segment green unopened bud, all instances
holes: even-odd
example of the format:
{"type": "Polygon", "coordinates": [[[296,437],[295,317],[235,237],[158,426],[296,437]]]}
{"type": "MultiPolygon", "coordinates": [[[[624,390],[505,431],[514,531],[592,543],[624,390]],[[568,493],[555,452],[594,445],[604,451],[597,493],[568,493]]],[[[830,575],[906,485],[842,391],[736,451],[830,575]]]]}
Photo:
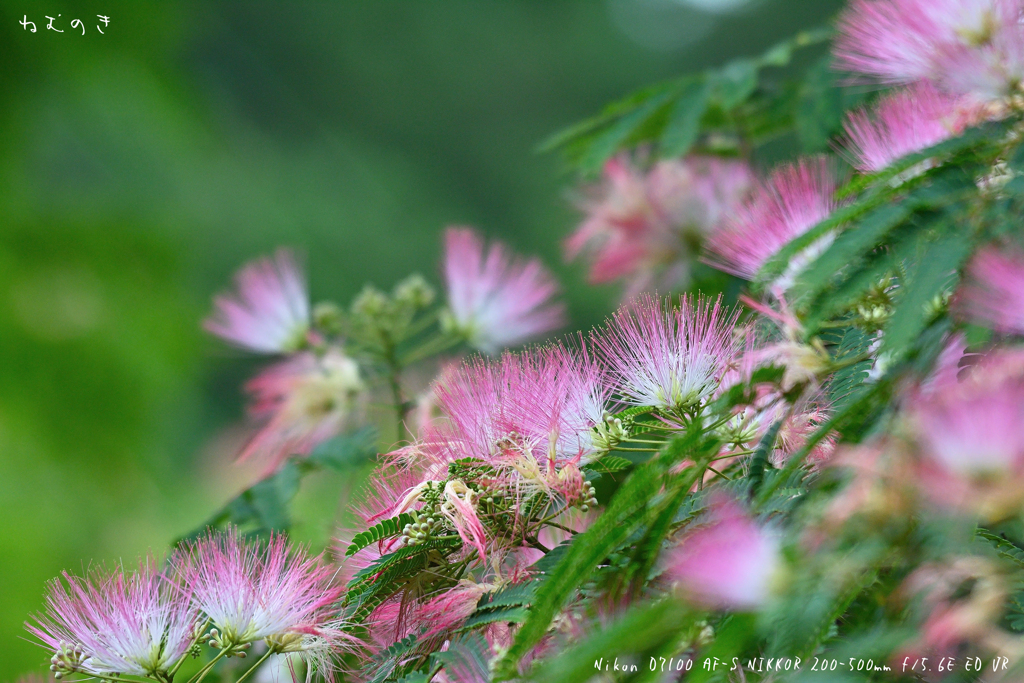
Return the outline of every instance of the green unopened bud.
{"type": "Polygon", "coordinates": [[[427,307],[434,301],[436,294],[434,289],[420,274],[413,274],[403,280],[396,285],[394,292],[395,300],[418,309],[427,307]]]}
{"type": "Polygon", "coordinates": [[[353,314],[372,319],[377,318],[385,314],[389,307],[390,302],[388,298],[384,293],[370,285],[366,285],[353,302],[352,307],[353,314]]]}
{"type": "Polygon", "coordinates": [[[316,304],[313,308],[312,314],[314,323],[317,328],[327,334],[339,334],[343,331],[344,314],[341,308],[333,302],[325,301],[316,304]]]}

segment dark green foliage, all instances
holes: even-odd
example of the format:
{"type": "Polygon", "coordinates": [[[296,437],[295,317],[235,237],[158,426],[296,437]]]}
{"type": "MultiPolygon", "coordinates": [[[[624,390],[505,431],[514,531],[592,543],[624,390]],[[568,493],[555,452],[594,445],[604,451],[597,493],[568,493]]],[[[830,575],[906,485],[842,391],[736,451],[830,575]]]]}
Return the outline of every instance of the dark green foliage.
{"type": "Polygon", "coordinates": [[[866,100],[865,93],[842,85],[850,78],[849,74],[837,72],[832,63],[831,55],[825,55],[809,68],[800,88],[795,117],[795,125],[799,141],[805,153],[830,152],[830,142],[842,131],[842,124],[846,113],[866,100]]]}
{"type": "Polygon", "coordinates": [[[781,419],[771,425],[759,442],[750,460],[747,477],[749,488],[749,495],[752,499],[757,493],[764,479],[765,469],[771,466],[769,460],[774,448],[780,430],[783,424],[781,419]]]}
{"type": "Polygon", "coordinates": [[[198,528],[176,541],[174,545],[197,538],[213,529],[235,527],[257,535],[267,535],[273,532],[285,532],[291,527],[291,519],[288,510],[288,504],[298,490],[302,474],[301,470],[294,460],[289,460],[276,473],[247,489],[233,499],[198,528]]]}
{"type": "Polygon", "coordinates": [[[405,526],[415,521],[411,515],[404,513],[396,517],[385,520],[375,525],[366,531],[356,535],[346,550],[346,556],[350,556],[368,546],[381,540],[399,535],[405,526]]]}
{"type": "Polygon", "coordinates": [[[819,29],[801,33],[791,39],[778,44],[759,57],[737,59],[720,68],[650,87],[609,105],[599,114],[554,135],[541,145],[542,152],[561,148],[572,165],[586,174],[592,174],[620,150],[642,144],[652,144],[659,157],[671,157],[683,155],[699,144],[700,133],[712,131],[732,135],[732,148],[703,150],[735,154],[745,145],[777,137],[781,130],[792,130],[797,103],[793,89],[779,89],[762,81],[762,70],[788,66],[796,50],[819,44],[830,36],[829,30],[819,29]]]}
{"type": "Polygon", "coordinates": [[[646,672],[648,677],[635,680],[656,680],[661,674],[650,673],[645,655],[659,651],[663,645],[671,645],[680,632],[687,628],[700,614],[688,610],[673,599],[637,605],[624,616],[607,627],[596,632],[558,656],[542,664],[530,677],[530,681],[557,683],[586,680],[595,674],[595,663],[602,659],[610,662],[616,658],[631,654],[635,656],[641,672],[646,672]]]}
{"type": "Polygon", "coordinates": [[[320,445],[307,457],[292,457],[272,475],[256,483],[234,498],[199,527],[176,541],[175,546],[185,540],[195,539],[210,530],[232,526],[257,535],[267,535],[273,532],[287,532],[292,524],[287,507],[298,491],[302,477],[323,467],[341,471],[360,465],[376,453],[375,431],[370,428],[364,428],[351,434],[339,436],[320,445]]]}
{"type": "Polygon", "coordinates": [[[864,357],[873,340],[872,336],[858,328],[850,326],[843,329],[838,347],[833,356],[836,361],[847,364],[839,369],[830,379],[827,386],[828,399],[832,410],[841,410],[853,393],[867,377],[872,361],[864,357]]]}
{"type": "Polygon", "coordinates": [[[634,463],[626,458],[615,456],[606,456],[598,460],[585,466],[584,469],[590,471],[601,474],[609,474],[618,472],[632,467],[634,463]]]}

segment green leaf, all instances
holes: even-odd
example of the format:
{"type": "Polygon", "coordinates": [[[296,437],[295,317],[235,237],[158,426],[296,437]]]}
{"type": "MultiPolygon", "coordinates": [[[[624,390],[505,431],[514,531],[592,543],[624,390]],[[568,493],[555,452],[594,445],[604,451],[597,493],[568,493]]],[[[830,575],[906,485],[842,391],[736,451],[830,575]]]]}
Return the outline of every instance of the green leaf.
{"type": "Polygon", "coordinates": [[[620,487],[604,512],[587,531],[574,537],[561,558],[540,586],[527,620],[518,631],[514,642],[496,668],[496,675],[502,679],[514,677],[518,661],[544,636],[555,614],[606,557],[662,510],[652,505],[660,491],[665,494],[659,498],[664,506],[674,500],[673,491],[688,490],[693,485],[705,459],[711,457],[702,451],[700,455],[694,452],[704,437],[698,430],[695,434],[688,433],[670,442],[658,458],[638,466],[620,487]],[[682,457],[690,455],[696,463],[682,474],[666,479],[665,472],[682,457]]]}
{"type": "Polygon", "coordinates": [[[740,58],[729,63],[713,74],[711,82],[714,87],[714,94],[720,106],[725,110],[731,110],[750,96],[757,87],[758,75],[758,64],[755,60],[748,58],[740,58]]]}
{"type": "Polygon", "coordinates": [[[528,609],[521,606],[513,606],[497,609],[473,613],[460,628],[460,630],[468,630],[479,626],[486,625],[498,622],[507,623],[519,623],[524,622],[528,614],[528,609]]]}
{"type": "MultiPolygon", "coordinates": [[[[435,550],[446,556],[461,547],[461,542],[457,539],[436,539],[419,545],[402,547],[375,560],[368,566],[358,571],[353,577],[349,584],[350,590],[359,586],[370,579],[378,575],[384,575],[392,569],[394,565],[404,562],[410,558],[424,559],[427,554],[435,550]]],[[[378,576],[375,581],[382,579],[378,576]]]]}
{"type": "Polygon", "coordinates": [[[801,273],[798,282],[792,289],[792,298],[816,297],[842,269],[855,266],[863,261],[869,251],[881,242],[888,233],[908,219],[912,213],[912,208],[905,202],[878,207],[862,217],[857,224],[841,233],[829,248],[801,273]]]}
{"type": "Polygon", "coordinates": [[[783,420],[776,420],[761,439],[751,458],[747,476],[749,484],[749,495],[751,499],[756,495],[764,479],[765,470],[775,446],[776,440],[783,424],[783,420]]]}
{"type": "MultiPolygon", "coordinates": [[[[842,368],[831,377],[826,387],[830,404],[833,410],[839,410],[844,406],[845,402],[862,383],[867,376],[873,362],[869,358],[842,368]]],[[[845,328],[837,351],[834,356],[835,361],[842,361],[865,354],[875,338],[858,328],[853,326],[845,328]]]]}
{"type": "Polygon", "coordinates": [[[399,535],[407,524],[413,524],[414,518],[406,513],[402,513],[397,517],[384,520],[367,530],[356,535],[346,550],[346,557],[350,556],[368,546],[381,540],[399,535]]]}
{"type": "Polygon", "coordinates": [[[961,228],[946,223],[946,232],[926,246],[923,253],[910,269],[896,307],[882,337],[883,352],[887,352],[897,359],[903,356],[925,328],[930,317],[927,307],[934,299],[950,289],[955,282],[957,272],[972,251],[973,243],[972,236],[961,228]]]}
{"type": "Polygon", "coordinates": [[[619,456],[604,456],[598,460],[587,465],[583,469],[592,471],[601,474],[608,474],[618,472],[629,468],[634,465],[633,461],[619,456]]]}
{"type": "Polygon", "coordinates": [[[664,129],[661,134],[659,150],[662,157],[673,157],[685,155],[690,149],[699,136],[700,123],[708,104],[712,89],[708,79],[700,78],[685,85],[681,93],[672,106],[664,129]]]}
{"type": "Polygon", "coordinates": [[[371,427],[366,427],[351,434],[342,435],[329,440],[315,448],[308,458],[309,462],[324,466],[337,471],[346,471],[365,462],[376,454],[376,431],[371,427]]]}
{"type": "Polygon", "coordinates": [[[834,431],[841,431],[846,424],[878,395],[885,391],[891,381],[891,376],[888,375],[876,384],[864,386],[852,395],[843,407],[835,410],[827,422],[819,427],[807,440],[799,451],[788,458],[785,465],[776,477],[762,486],[754,503],[757,508],[762,507],[802,464],[806,457],[817,445],[824,438],[834,431]]]}
{"type": "MultiPolygon", "coordinates": [[[[713,643],[701,652],[701,659],[705,661],[717,659],[724,662],[731,661],[732,657],[742,652],[753,639],[755,635],[756,616],[740,613],[729,616],[721,625],[713,643]]],[[[696,667],[686,678],[687,683],[700,683],[717,676],[718,672],[712,667],[696,667]]]]}
{"type": "MultiPolygon", "coordinates": [[[[674,640],[678,634],[690,626],[698,615],[689,611],[681,604],[673,600],[664,600],[656,603],[648,603],[633,607],[619,620],[590,635],[584,640],[558,656],[542,663],[540,668],[528,679],[536,683],[583,683],[596,675],[595,663],[603,661],[609,664],[617,657],[648,652],[674,640]]],[[[647,669],[643,660],[640,665],[642,670],[647,669]]]]}
{"type": "Polygon", "coordinates": [[[364,671],[372,672],[373,676],[369,678],[369,683],[383,683],[389,679],[394,680],[393,676],[404,658],[411,656],[419,645],[419,634],[412,634],[394,643],[371,658],[364,667],[364,671]]]}
{"type": "Polygon", "coordinates": [[[461,674],[448,677],[453,680],[476,681],[490,681],[489,663],[491,656],[491,647],[482,635],[476,632],[470,632],[458,636],[451,641],[447,650],[443,652],[436,652],[431,655],[431,663],[437,662],[442,663],[448,672],[458,672],[461,674]]]}
{"type": "Polygon", "coordinates": [[[873,251],[870,256],[843,274],[845,278],[834,288],[821,290],[817,297],[807,305],[809,311],[804,323],[809,334],[816,332],[821,324],[831,318],[844,313],[872,288],[887,284],[890,278],[907,264],[919,256],[921,247],[930,234],[925,221],[916,221],[903,226],[893,236],[887,249],[873,251]]]}
{"type": "Polygon", "coordinates": [[[591,173],[599,171],[605,162],[609,159],[653,116],[667,103],[672,95],[670,91],[651,98],[632,112],[624,116],[594,139],[581,159],[580,166],[584,172],[591,173]]]}
{"type": "Polygon", "coordinates": [[[983,528],[979,528],[974,531],[976,536],[989,542],[1000,555],[1012,561],[1017,564],[1019,568],[1024,568],[1024,551],[1016,545],[1007,539],[983,528]]]}
{"type": "Polygon", "coordinates": [[[285,532],[292,526],[287,506],[298,490],[302,474],[294,458],[285,462],[276,473],[262,480],[244,491],[229,502],[199,527],[175,541],[174,545],[200,537],[212,529],[236,526],[250,533],[264,535],[274,532],[285,532]]]}
{"type": "Polygon", "coordinates": [[[580,584],[587,579],[595,567],[614,549],[624,542],[645,519],[649,500],[660,487],[662,478],[660,470],[652,463],[647,463],[636,470],[623,484],[605,511],[587,531],[574,537],[561,560],[539,588],[534,606],[529,617],[517,633],[515,641],[499,665],[500,675],[506,678],[514,677],[518,661],[545,635],[553,617],[580,584]]]}
{"type": "Polygon", "coordinates": [[[845,112],[861,103],[866,98],[863,94],[849,87],[842,87],[841,83],[846,76],[835,71],[832,64],[831,55],[825,55],[809,69],[801,86],[796,111],[796,128],[803,152],[808,153],[829,151],[831,139],[842,130],[842,125],[845,112]]]}
{"type": "Polygon", "coordinates": [[[533,580],[522,583],[508,586],[493,594],[485,594],[477,608],[478,611],[511,606],[520,606],[533,603],[540,580],[533,580]]]}

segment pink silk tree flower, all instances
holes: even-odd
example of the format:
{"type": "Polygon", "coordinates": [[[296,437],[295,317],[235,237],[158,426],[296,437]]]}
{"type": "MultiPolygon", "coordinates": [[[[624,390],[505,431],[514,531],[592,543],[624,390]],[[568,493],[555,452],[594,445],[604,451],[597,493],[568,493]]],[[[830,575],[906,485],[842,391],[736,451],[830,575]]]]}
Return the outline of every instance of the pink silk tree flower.
{"type": "Polygon", "coordinates": [[[978,116],[972,116],[965,103],[940,91],[930,81],[921,81],[883,97],[868,110],[863,109],[850,113],[845,124],[846,138],[844,145],[852,156],[855,167],[861,171],[871,173],[883,170],[902,157],[915,153],[958,135],[978,116]]]}
{"type": "Polygon", "coordinates": [[[256,457],[267,461],[267,474],[272,473],[289,456],[308,454],[319,444],[339,434],[357,411],[365,387],[357,363],[336,347],[323,353],[303,352],[267,369],[246,384],[246,388],[255,400],[249,411],[254,419],[265,422],[259,432],[253,437],[239,456],[240,460],[256,457]]]}
{"type": "Polygon", "coordinates": [[[35,625],[25,624],[28,631],[54,652],[50,666],[56,678],[72,673],[102,676],[126,675],[160,677],[166,674],[189,650],[200,635],[201,622],[197,610],[193,607],[188,589],[161,573],[154,558],[150,557],[140,562],[137,572],[127,573],[121,567],[109,572],[94,570],[85,579],[63,573],[63,582],[57,579],[50,583],[44,612],[37,617],[35,625]]]}
{"type": "Polygon", "coordinates": [[[452,227],[445,231],[444,274],[447,286],[450,319],[448,325],[465,336],[471,345],[487,354],[494,354],[506,347],[517,345],[561,327],[565,321],[563,304],[551,302],[559,288],[554,278],[537,258],[524,260],[511,254],[502,242],[492,242],[488,248],[482,239],[473,229],[452,227]]]}
{"type": "MultiPolygon", "coordinates": [[[[838,180],[832,164],[826,157],[813,157],[776,168],[767,179],[759,183],[748,200],[709,237],[705,261],[714,267],[748,280],[753,280],[762,266],[785,245],[831,215],[837,206],[835,195],[838,180]]],[[[776,284],[776,288],[786,289],[794,276],[831,244],[833,236],[828,233],[793,258],[787,271],[776,284]]]]}
{"type": "Polygon", "coordinates": [[[552,345],[515,354],[507,353],[497,360],[473,360],[445,372],[437,386],[438,403],[447,421],[447,428],[436,431],[434,436],[442,442],[452,461],[464,457],[475,457],[497,465],[508,465],[511,454],[528,455],[538,463],[549,463],[552,471],[569,463],[584,464],[596,457],[598,446],[594,440],[593,428],[602,422],[607,391],[604,380],[604,369],[584,348],[574,351],[562,345],[552,345]]]}
{"type": "Polygon", "coordinates": [[[961,379],[950,373],[911,393],[906,400],[909,426],[916,442],[918,455],[916,476],[922,492],[938,506],[967,512],[991,521],[1018,513],[1024,501],[1024,433],[1020,428],[1024,415],[1024,355],[1018,351],[998,350],[988,354],[961,379]]]}
{"type": "Polygon", "coordinates": [[[957,475],[974,476],[1024,474],[1024,431],[1020,428],[1024,421],[1024,382],[1016,378],[1007,378],[1000,382],[997,378],[973,377],[965,382],[952,381],[941,387],[935,387],[929,395],[913,397],[908,406],[915,431],[927,458],[944,470],[957,475]]]}
{"type": "Polygon", "coordinates": [[[685,295],[680,297],[678,307],[649,295],[643,295],[632,304],[621,307],[606,326],[595,335],[593,342],[602,353],[610,369],[609,382],[625,404],[654,407],[672,411],[690,409],[698,406],[714,393],[736,357],[733,335],[738,313],[723,307],[719,301],[685,295]]]}
{"type": "Polygon", "coordinates": [[[987,325],[1000,332],[1019,335],[1024,334],[1024,253],[1016,249],[999,249],[991,246],[978,251],[968,267],[966,280],[955,298],[954,310],[963,318],[987,325]]]}
{"type": "Polygon", "coordinates": [[[236,275],[237,292],[214,297],[214,314],[203,323],[206,330],[242,348],[252,351],[271,354],[292,352],[302,347],[310,329],[310,306],[304,275],[292,252],[281,249],[271,258],[262,258],[247,264],[236,275]]]}
{"type": "Polygon", "coordinates": [[[686,283],[693,252],[727,212],[739,202],[750,188],[752,173],[744,162],[712,157],[692,157],[660,161],[645,173],[636,168],[626,155],[610,159],[604,166],[604,181],[584,204],[586,219],[565,243],[567,257],[574,260],[584,249],[592,254],[589,280],[595,284],[625,278],[628,297],[655,287],[669,289],[686,283]]]}
{"type": "Polygon", "coordinates": [[[193,590],[193,603],[210,618],[217,631],[210,640],[216,647],[240,650],[250,643],[263,639],[275,653],[296,652],[311,656],[314,662],[324,662],[323,652],[352,650],[359,642],[339,628],[332,607],[344,590],[334,582],[335,569],[325,564],[321,556],[309,557],[303,549],[290,547],[285,537],[273,534],[267,542],[245,539],[236,529],[226,532],[214,532],[182,547],[174,559],[187,583],[193,590]]]}
{"type": "Polygon", "coordinates": [[[1024,3],[1019,0],[854,0],[838,21],[839,32],[834,51],[838,67],[870,76],[884,83],[907,84],[921,80],[932,80],[942,89],[954,95],[968,95],[982,102],[1010,95],[1017,91],[1024,76],[1024,27],[1020,22],[1024,3]]]}
{"type": "Polygon", "coordinates": [[[679,546],[669,552],[665,564],[666,576],[679,584],[688,598],[699,604],[712,608],[746,611],[758,609],[770,598],[773,577],[781,566],[780,541],[775,533],[757,524],[732,500],[723,496],[713,499],[706,523],[686,534],[679,546]]]}

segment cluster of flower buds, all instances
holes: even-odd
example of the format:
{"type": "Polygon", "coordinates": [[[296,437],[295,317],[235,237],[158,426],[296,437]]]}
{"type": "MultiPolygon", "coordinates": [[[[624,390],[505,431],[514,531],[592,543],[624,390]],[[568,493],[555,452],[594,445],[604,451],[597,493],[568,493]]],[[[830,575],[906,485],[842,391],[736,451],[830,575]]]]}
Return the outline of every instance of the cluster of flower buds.
{"type": "Polygon", "coordinates": [[[594,432],[593,443],[595,450],[602,452],[609,452],[614,450],[615,446],[628,438],[629,434],[627,426],[621,417],[608,413],[606,413],[603,419],[595,424],[593,428],[594,432]]]}
{"type": "Polygon", "coordinates": [[[224,651],[224,657],[236,657],[240,659],[245,659],[247,655],[247,651],[251,648],[253,642],[246,642],[238,643],[236,637],[232,636],[223,636],[217,628],[212,628],[204,639],[206,640],[208,646],[219,651],[224,651]]]}
{"type": "Polygon", "coordinates": [[[582,512],[588,512],[592,507],[596,507],[598,504],[596,488],[592,485],[588,485],[584,492],[585,497],[581,497],[577,504],[579,508],[582,512]]]}
{"type": "Polygon", "coordinates": [[[57,650],[50,660],[51,663],[49,668],[56,680],[59,680],[67,674],[81,671],[83,663],[87,657],[81,645],[77,643],[73,645],[62,640],[58,642],[57,650]]]}
{"type": "Polygon", "coordinates": [[[413,522],[403,527],[401,539],[405,545],[413,546],[421,544],[429,540],[444,528],[444,519],[441,515],[435,503],[418,510],[412,510],[408,513],[413,517],[413,522]]]}

